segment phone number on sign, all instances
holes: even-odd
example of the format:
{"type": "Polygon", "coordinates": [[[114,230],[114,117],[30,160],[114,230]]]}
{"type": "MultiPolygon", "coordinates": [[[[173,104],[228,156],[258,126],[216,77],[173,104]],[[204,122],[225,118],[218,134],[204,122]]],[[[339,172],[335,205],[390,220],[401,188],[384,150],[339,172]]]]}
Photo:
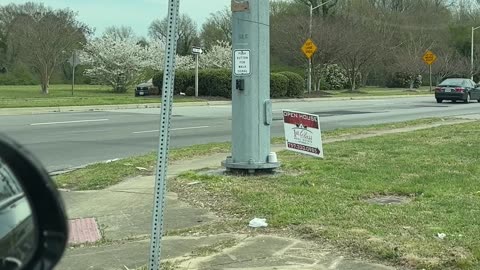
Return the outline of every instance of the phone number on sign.
{"type": "Polygon", "coordinates": [[[297,150],[304,151],[312,153],[317,153],[318,151],[318,149],[311,147],[303,145],[292,143],[288,143],[288,148],[296,149],[297,150]]]}

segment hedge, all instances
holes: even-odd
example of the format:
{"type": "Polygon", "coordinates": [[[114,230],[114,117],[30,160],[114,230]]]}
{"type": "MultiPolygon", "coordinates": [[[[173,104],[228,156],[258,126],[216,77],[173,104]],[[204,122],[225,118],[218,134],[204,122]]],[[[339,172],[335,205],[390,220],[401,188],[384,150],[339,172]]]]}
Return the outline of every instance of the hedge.
{"type": "Polygon", "coordinates": [[[386,86],[389,88],[408,88],[410,87],[410,83],[413,77],[414,77],[414,88],[418,88],[422,85],[422,80],[417,76],[412,75],[404,72],[396,72],[394,73],[389,75],[386,82],[386,86]]]}
{"type": "MultiPolygon", "coordinates": [[[[232,75],[230,69],[204,69],[199,71],[199,96],[213,96],[231,98],[232,90],[232,75]]],[[[270,79],[270,90],[272,98],[287,97],[299,97],[303,95],[303,80],[301,76],[292,72],[282,72],[280,73],[272,73],[270,79]]],[[[194,71],[186,71],[176,71],[175,79],[174,94],[178,95],[182,92],[186,93],[187,96],[194,96],[195,76],[194,71]]],[[[153,84],[160,89],[162,89],[163,79],[163,72],[158,72],[153,79],[153,84]]]]}
{"type": "Polygon", "coordinates": [[[270,96],[273,98],[285,97],[287,94],[288,89],[289,85],[289,81],[288,77],[279,73],[272,73],[270,77],[270,96]]]}
{"type": "Polygon", "coordinates": [[[286,96],[291,97],[302,97],[304,93],[304,89],[303,78],[298,74],[293,72],[285,71],[283,72],[279,72],[279,74],[286,76],[288,79],[288,86],[286,96]]]}
{"type": "MultiPolygon", "coordinates": [[[[179,95],[181,91],[182,92],[186,92],[186,89],[190,86],[194,86],[195,81],[195,77],[194,72],[188,71],[179,70],[175,72],[175,74],[174,95],[179,95]]],[[[162,93],[163,81],[163,72],[158,72],[153,78],[152,82],[154,86],[158,87],[158,88],[162,93]]]]}
{"type": "Polygon", "coordinates": [[[199,71],[199,96],[218,96],[227,98],[231,98],[232,75],[230,69],[204,69],[199,71]]]}

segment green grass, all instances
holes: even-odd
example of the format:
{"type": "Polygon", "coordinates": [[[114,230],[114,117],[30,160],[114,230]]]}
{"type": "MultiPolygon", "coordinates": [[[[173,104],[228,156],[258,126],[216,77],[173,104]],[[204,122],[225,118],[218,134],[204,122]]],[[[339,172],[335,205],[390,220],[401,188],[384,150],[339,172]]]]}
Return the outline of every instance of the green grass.
{"type": "Polygon", "coordinates": [[[324,149],[326,156],[324,160],[312,158],[286,151],[279,154],[284,174],[275,176],[258,176],[247,179],[230,176],[208,176],[192,172],[186,173],[176,180],[179,193],[196,194],[196,200],[216,199],[209,202],[219,212],[246,219],[254,217],[265,217],[273,229],[287,229],[295,235],[318,241],[327,241],[341,248],[366,256],[415,269],[480,269],[480,229],[479,225],[480,205],[480,156],[478,150],[480,143],[480,122],[439,127],[418,131],[359,140],[334,143],[325,145],[324,149]],[[410,198],[412,202],[402,205],[374,205],[364,200],[378,195],[401,195],[410,198]],[[436,233],[446,233],[446,238],[442,240],[436,238],[436,233]],[[199,185],[187,186],[190,181],[201,181],[199,185]]]}
{"type": "MultiPolygon", "coordinates": [[[[0,108],[40,107],[78,106],[99,105],[134,104],[155,103],[160,103],[160,97],[134,97],[133,89],[123,93],[113,93],[109,87],[94,85],[79,85],[75,86],[74,97],[71,93],[71,85],[51,85],[49,95],[41,94],[39,85],[19,86],[8,86],[0,85],[0,108]]],[[[404,89],[392,89],[373,87],[366,87],[359,91],[353,92],[342,90],[315,92],[306,96],[313,97],[319,96],[338,97],[380,96],[401,95],[411,95],[428,94],[428,88],[423,88],[415,92],[408,92],[404,89]]],[[[191,97],[175,97],[175,102],[185,102],[204,101],[204,99],[191,97]]]]}
{"type": "MultiPolygon", "coordinates": [[[[366,134],[379,131],[397,129],[410,127],[415,126],[428,125],[437,123],[441,123],[448,119],[440,118],[425,118],[421,119],[392,123],[380,124],[363,127],[343,128],[339,128],[334,130],[322,132],[322,138],[327,139],[334,138],[342,136],[352,136],[362,134],[366,134]]],[[[285,144],[285,137],[277,137],[272,140],[273,143],[278,144],[285,144]]]]}
{"type": "Polygon", "coordinates": [[[408,89],[400,88],[390,88],[374,87],[368,86],[352,92],[347,90],[330,90],[315,92],[309,93],[311,94],[306,94],[306,97],[360,97],[383,96],[390,96],[407,95],[411,96],[418,95],[424,95],[433,94],[433,92],[429,92],[429,87],[422,87],[413,91],[409,91],[408,89]]]}
{"type": "MultiPolygon", "coordinates": [[[[109,163],[99,163],[87,166],[87,167],[53,177],[55,181],[60,188],[75,190],[96,190],[103,189],[118,183],[127,178],[143,175],[153,175],[153,167],[156,162],[156,153],[150,153],[145,155],[136,156],[109,163]],[[148,170],[140,170],[136,167],[146,168],[148,170]]],[[[424,119],[403,122],[390,124],[382,124],[359,128],[341,129],[325,132],[323,135],[324,139],[346,135],[362,134],[378,130],[382,130],[426,124],[437,123],[443,121],[439,118],[428,118],[424,119]]],[[[170,154],[170,161],[175,161],[218,153],[226,153],[230,151],[230,143],[213,143],[173,149],[170,154]]],[[[284,138],[275,138],[271,140],[273,144],[284,144],[284,138]]]]}
{"type": "MultiPolygon", "coordinates": [[[[136,156],[108,163],[101,163],[93,164],[71,172],[55,176],[54,179],[58,187],[73,190],[99,190],[118,183],[127,178],[144,175],[153,175],[153,168],[156,163],[156,152],[144,155],[136,156]],[[148,170],[140,170],[136,167],[146,168],[148,170]]],[[[228,152],[230,145],[227,143],[212,143],[208,144],[198,145],[176,149],[172,149],[169,156],[170,161],[174,161],[217,153],[228,152]]]]}
{"type": "MultiPolygon", "coordinates": [[[[75,85],[74,96],[71,95],[71,85],[50,85],[49,94],[45,95],[41,93],[39,85],[23,86],[1,86],[0,88],[0,108],[38,107],[78,106],[91,105],[106,105],[129,104],[160,103],[160,97],[134,97],[133,89],[123,93],[113,93],[109,87],[94,85],[75,85]]],[[[175,102],[181,102],[200,101],[202,100],[190,97],[175,97],[175,102]]]]}

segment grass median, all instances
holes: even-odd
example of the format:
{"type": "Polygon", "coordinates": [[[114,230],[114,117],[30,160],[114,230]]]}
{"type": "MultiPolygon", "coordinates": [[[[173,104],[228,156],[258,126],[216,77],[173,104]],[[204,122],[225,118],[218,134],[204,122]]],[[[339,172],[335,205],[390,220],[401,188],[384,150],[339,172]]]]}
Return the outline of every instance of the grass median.
{"type": "MultiPolygon", "coordinates": [[[[160,96],[152,97],[134,97],[133,89],[125,93],[113,93],[109,87],[96,85],[75,85],[73,97],[71,91],[71,85],[51,85],[49,91],[51,92],[47,95],[40,93],[40,86],[36,85],[31,85],[27,86],[0,86],[0,108],[40,107],[80,106],[97,105],[141,104],[152,103],[161,103],[160,96]]],[[[185,102],[202,101],[202,99],[181,96],[183,97],[175,97],[175,102],[185,102]]]]}
{"type": "Polygon", "coordinates": [[[312,158],[290,152],[281,152],[279,157],[283,164],[281,175],[252,177],[247,180],[241,177],[227,176],[209,176],[196,172],[185,173],[176,180],[175,184],[177,192],[194,196],[193,200],[209,205],[216,211],[224,214],[243,218],[245,222],[254,217],[265,217],[271,228],[316,241],[327,241],[338,247],[366,256],[415,269],[480,269],[480,229],[479,225],[480,205],[480,157],[478,153],[480,142],[480,122],[473,122],[358,140],[333,143],[324,146],[326,156],[324,160],[312,158]],[[395,203],[384,204],[386,198],[395,198],[395,203]],[[188,186],[193,181],[199,184],[188,186]]]}
{"type": "Polygon", "coordinates": [[[429,87],[422,87],[418,89],[411,90],[403,88],[389,88],[379,87],[367,86],[354,91],[346,90],[329,90],[315,91],[309,94],[306,94],[306,97],[351,97],[353,98],[358,97],[381,96],[406,96],[429,95],[434,93],[429,91],[429,87]]]}
{"type": "MultiPolygon", "coordinates": [[[[46,95],[40,93],[40,86],[36,85],[0,86],[0,108],[42,107],[80,106],[97,105],[145,104],[148,103],[160,103],[160,96],[134,97],[133,88],[125,93],[113,93],[110,87],[95,85],[79,85],[75,86],[73,97],[71,90],[71,85],[61,84],[50,86],[50,93],[46,95]]],[[[305,96],[310,97],[349,97],[372,96],[418,95],[422,95],[430,93],[426,88],[422,88],[415,91],[408,91],[404,89],[393,89],[374,87],[365,87],[358,91],[353,92],[342,90],[314,92],[305,96]]],[[[190,102],[212,100],[226,100],[221,98],[207,97],[199,98],[180,96],[175,96],[175,102],[190,102]]]]}
{"type": "MultiPolygon", "coordinates": [[[[76,190],[96,190],[105,188],[118,183],[127,178],[143,175],[152,175],[154,166],[156,161],[156,153],[148,153],[150,154],[136,156],[107,163],[101,163],[90,165],[74,171],[59,175],[54,178],[57,184],[61,188],[76,190]]],[[[411,126],[417,126],[442,122],[441,118],[429,118],[397,123],[376,125],[367,127],[345,129],[341,129],[324,132],[323,136],[325,139],[335,137],[359,134],[364,134],[375,131],[386,130],[411,126]]],[[[213,143],[174,149],[170,152],[170,161],[175,161],[189,158],[193,158],[218,153],[226,153],[230,151],[230,143],[213,143]]],[[[271,143],[278,144],[284,144],[284,138],[274,138],[271,143]]]]}

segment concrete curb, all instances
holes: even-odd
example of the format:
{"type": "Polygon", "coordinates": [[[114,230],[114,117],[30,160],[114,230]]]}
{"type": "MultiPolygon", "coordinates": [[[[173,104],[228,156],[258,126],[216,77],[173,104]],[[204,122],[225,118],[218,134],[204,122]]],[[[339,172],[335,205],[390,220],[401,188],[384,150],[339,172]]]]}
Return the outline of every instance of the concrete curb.
{"type": "MultiPolygon", "coordinates": [[[[37,107],[15,108],[4,108],[0,109],[0,116],[11,115],[19,115],[42,114],[47,113],[70,112],[77,112],[100,111],[110,110],[133,109],[156,108],[160,108],[162,103],[148,103],[146,104],[130,104],[108,105],[77,106],[51,107],[37,107]]],[[[353,97],[339,97],[309,98],[287,99],[275,99],[271,101],[274,103],[299,102],[337,101],[348,100],[363,100],[376,99],[416,97],[429,97],[433,95],[395,95],[393,96],[375,96],[353,97]]],[[[174,107],[204,106],[214,106],[231,105],[231,101],[203,101],[199,102],[184,102],[174,103],[174,107]]]]}

